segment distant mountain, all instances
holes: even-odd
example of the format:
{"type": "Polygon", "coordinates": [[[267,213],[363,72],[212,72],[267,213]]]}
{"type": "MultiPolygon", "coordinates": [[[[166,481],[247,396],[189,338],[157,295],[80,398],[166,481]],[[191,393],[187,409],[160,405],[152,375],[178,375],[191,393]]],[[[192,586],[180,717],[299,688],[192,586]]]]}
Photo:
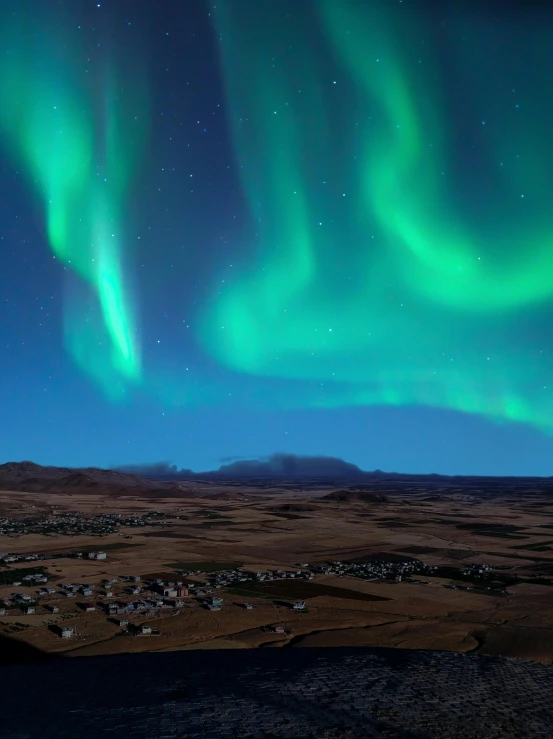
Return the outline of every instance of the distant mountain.
{"type": "MultiPolygon", "coordinates": [[[[138,465],[131,466],[128,471],[93,468],[71,468],[40,465],[30,461],[18,462],[10,462],[0,465],[0,490],[8,490],[39,493],[91,493],[109,495],[139,495],[147,497],[197,497],[198,495],[186,490],[186,484],[180,474],[155,477],[150,473],[167,470],[160,465],[145,465],[142,469],[151,475],[144,476],[133,471],[139,469],[138,465]]],[[[303,457],[294,455],[276,454],[264,460],[242,460],[223,466],[212,472],[194,474],[188,470],[179,470],[187,474],[185,479],[191,482],[196,479],[240,487],[244,483],[261,487],[273,487],[273,479],[280,485],[286,480],[362,480],[372,473],[364,473],[360,468],[341,459],[329,457],[303,457]]],[[[214,490],[216,499],[240,499],[244,494],[238,491],[234,493],[214,490]]]]}
{"type": "Polygon", "coordinates": [[[437,494],[452,493],[472,494],[479,498],[509,489],[515,490],[522,486],[530,486],[534,492],[549,496],[553,495],[552,478],[459,476],[448,476],[436,474],[413,474],[384,472],[380,470],[363,471],[356,465],[334,457],[275,454],[267,458],[247,460],[242,459],[223,465],[216,471],[197,473],[164,462],[113,469],[42,466],[29,461],[0,464],[0,490],[53,493],[62,491],[68,493],[92,493],[108,495],[129,495],[149,497],[211,497],[222,500],[238,499],[247,494],[241,490],[242,486],[275,492],[317,490],[331,486],[340,489],[327,495],[325,499],[346,502],[384,502],[399,489],[437,494]],[[214,488],[191,492],[196,481],[214,488]],[[227,488],[236,488],[234,493],[227,488]],[[227,489],[221,491],[221,484],[227,489]]]}
{"type": "Polygon", "coordinates": [[[225,479],[232,478],[285,478],[290,479],[319,477],[324,478],[343,478],[362,477],[365,473],[356,465],[345,461],[339,458],[322,456],[302,456],[291,454],[274,454],[264,459],[245,460],[241,459],[225,465],[220,466],[218,470],[206,474],[213,478],[217,477],[225,479]]]}
{"type": "Polygon", "coordinates": [[[286,483],[291,484],[296,481],[309,481],[310,485],[322,480],[326,482],[365,481],[397,481],[404,482],[411,480],[415,483],[454,479],[447,476],[432,473],[423,475],[388,472],[377,469],[370,471],[362,470],[359,466],[336,457],[317,455],[312,456],[289,453],[275,453],[266,457],[248,458],[226,458],[219,461],[224,462],[218,469],[196,472],[186,468],[181,468],[169,461],[120,465],[114,469],[127,474],[137,474],[144,478],[167,482],[183,482],[195,480],[239,486],[244,483],[252,484],[261,487],[272,486],[272,482],[278,482],[279,487],[286,483]]]}
{"type": "Polygon", "coordinates": [[[182,490],[174,483],[160,482],[146,479],[136,474],[126,474],[118,471],[95,468],[74,469],[62,467],[43,466],[25,460],[24,462],[10,462],[0,466],[0,489],[27,492],[36,492],[53,493],[57,492],[74,493],[88,493],[122,495],[126,494],[159,496],[175,494],[186,495],[186,491],[182,490]]]}

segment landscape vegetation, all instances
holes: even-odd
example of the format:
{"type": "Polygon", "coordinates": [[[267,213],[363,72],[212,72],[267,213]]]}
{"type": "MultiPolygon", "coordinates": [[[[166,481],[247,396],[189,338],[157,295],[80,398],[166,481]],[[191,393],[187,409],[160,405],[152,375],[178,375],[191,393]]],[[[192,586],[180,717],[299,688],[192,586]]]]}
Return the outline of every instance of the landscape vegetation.
{"type": "Polygon", "coordinates": [[[186,479],[152,479],[122,472],[44,468],[27,462],[0,465],[0,633],[43,651],[72,657],[130,652],[226,648],[294,648],[318,646],[382,646],[497,654],[552,663],[553,655],[553,480],[533,478],[465,478],[368,473],[354,479],[294,478],[225,479],[196,476],[186,479]]]}

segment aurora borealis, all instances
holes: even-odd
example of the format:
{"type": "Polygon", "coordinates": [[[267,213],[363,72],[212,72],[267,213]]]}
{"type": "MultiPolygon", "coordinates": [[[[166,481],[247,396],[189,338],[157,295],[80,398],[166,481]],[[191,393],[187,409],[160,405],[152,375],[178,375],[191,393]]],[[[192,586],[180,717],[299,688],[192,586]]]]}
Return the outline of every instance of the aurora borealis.
{"type": "Polygon", "coordinates": [[[42,6],[31,21],[15,13],[1,25],[4,51],[0,68],[0,126],[9,152],[25,172],[44,208],[45,228],[51,248],[58,259],[92,287],[100,307],[102,322],[91,323],[86,299],[79,297],[65,307],[66,345],[82,369],[103,383],[106,392],[111,393],[113,375],[119,374],[129,381],[136,380],[140,373],[140,355],[122,254],[124,196],[135,157],[139,154],[146,111],[139,88],[141,80],[130,80],[124,89],[118,80],[108,52],[96,69],[72,65],[79,50],[79,42],[69,31],[71,13],[54,17],[42,6]]]}
{"type": "Polygon", "coordinates": [[[36,424],[58,423],[56,413],[85,404],[99,429],[111,424],[113,436],[92,444],[98,465],[170,458],[187,466],[207,464],[208,454],[185,452],[196,427],[210,440],[214,423],[221,428],[216,455],[281,451],[340,454],[365,467],[403,468],[414,463],[405,450],[422,421],[428,435],[421,463],[425,471],[502,471],[479,455],[483,442],[497,455],[519,439],[520,458],[512,469],[546,473],[527,450],[534,441],[550,455],[553,414],[550,323],[553,312],[553,227],[550,214],[553,107],[547,92],[553,65],[553,17],[512,17],[465,11],[455,2],[438,14],[429,3],[268,0],[176,3],[160,0],[157,16],[146,0],[66,1],[48,9],[38,0],[27,0],[2,9],[0,73],[0,156],[3,186],[2,263],[7,308],[2,326],[10,398],[40,387],[53,398],[36,415],[36,424]],[[34,301],[49,306],[48,333],[30,311],[34,301]],[[144,422],[158,441],[140,441],[134,428],[144,422]],[[24,362],[31,362],[34,380],[25,381],[24,362]],[[464,439],[468,422],[478,427],[471,440],[464,439]],[[20,346],[33,346],[33,359],[22,357],[20,346]],[[444,437],[448,452],[429,448],[444,437]],[[358,457],[347,453],[354,438],[358,457]],[[262,437],[263,449],[247,448],[262,437]]]}
{"type": "MultiPolygon", "coordinates": [[[[455,166],[451,140],[455,122],[447,119],[445,83],[435,53],[422,47],[425,30],[414,14],[392,12],[385,3],[347,3],[325,0],[291,29],[281,5],[259,3],[254,10],[242,3],[223,4],[219,22],[236,151],[252,212],[259,220],[260,254],[246,277],[235,281],[210,310],[206,344],[215,357],[237,370],[255,374],[348,384],[328,394],[325,403],[425,404],[553,427],[553,409],[541,347],[522,364],[510,338],[520,316],[552,299],[553,236],[544,191],[536,191],[536,180],[552,195],[533,130],[512,125],[518,111],[512,93],[499,120],[489,120],[492,136],[484,136],[481,174],[494,183],[487,201],[497,216],[491,225],[457,203],[454,178],[443,176],[455,166]],[[317,38],[316,53],[305,50],[306,27],[317,38]],[[335,59],[333,80],[324,64],[332,53],[335,59]],[[284,64],[279,59],[279,49],[290,47],[284,64]],[[525,224],[531,209],[535,223],[525,224]],[[246,74],[251,65],[258,74],[246,74]]],[[[481,138],[482,120],[474,118],[474,136],[481,138]]],[[[487,104],[501,111],[500,99],[487,104]]]]}

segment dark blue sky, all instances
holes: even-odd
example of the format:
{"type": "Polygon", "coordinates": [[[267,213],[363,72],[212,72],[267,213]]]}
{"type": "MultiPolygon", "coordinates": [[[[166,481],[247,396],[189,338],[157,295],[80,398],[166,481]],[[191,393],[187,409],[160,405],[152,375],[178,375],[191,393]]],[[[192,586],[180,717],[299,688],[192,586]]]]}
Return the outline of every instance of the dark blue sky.
{"type": "MultiPolygon", "coordinates": [[[[48,5],[49,20],[45,21],[43,0],[23,0],[3,9],[3,16],[18,14],[19,47],[32,54],[26,73],[35,84],[42,64],[52,85],[56,86],[55,65],[47,55],[57,53],[93,78],[90,87],[96,104],[83,112],[90,116],[107,94],[105,68],[118,70],[123,144],[133,137],[124,127],[135,111],[122,89],[144,96],[147,121],[138,159],[126,184],[118,227],[121,233],[121,281],[132,305],[141,352],[140,369],[131,381],[117,377],[112,365],[100,378],[94,363],[111,364],[109,342],[92,349],[82,321],[103,321],[92,284],[53,248],[47,225],[48,196],[40,183],[41,159],[47,159],[47,142],[36,150],[18,148],[24,132],[3,136],[0,121],[0,462],[29,459],[42,464],[109,466],[167,461],[198,471],[216,468],[222,458],[270,455],[275,452],[338,456],[365,468],[418,473],[550,475],[553,444],[546,419],[533,424],[531,409],[523,422],[511,421],[508,414],[491,419],[477,383],[481,368],[466,362],[462,374],[463,407],[475,407],[475,412],[460,411],[453,401],[434,408],[404,399],[419,396],[406,388],[401,402],[386,403],[386,388],[380,388],[370,403],[341,385],[335,397],[329,379],[294,371],[293,357],[285,373],[245,370],[237,359],[226,363],[203,339],[202,309],[217,298],[219,289],[239,270],[261,278],[263,269],[256,257],[257,220],[241,169],[240,149],[233,144],[234,111],[225,88],[220,28],[213,23],[211,2],[151,0],[64,0],[48,5]],[[50,32],[49,21],[57,25],[55,42],[45,41],[46,56],[37,64],[37,34],[50,32]],[[466,397],[473,379],[478,397],[472,405],[466,397]],[[89,342],[80,363],[73,347],[89,342]]],[[[551,301],[543,299],[534,315],[520,310],[514,322],[502,324],[503,357],[498,382],[508,376],[530,408],[535,401],[531,375],[520,369],[538,344],[550,355],[551,301]]],[[[470,208],[470,168],[479,174],[481,150],[468,136],[460,170],[459,199],[470,208]]],[[[482,54],[482,24],[494,19],[492,8],[484,15],[444,20],[460,38],[463,29],[474,29],[474,48],[482,54]]],[[[423,39],[440,47],[436,35],[445,22],[420,4],[418,20],[429,27],[423,39]]],[[[455,59],[443,66],[454,86],[473,71],[455,59]]],[[[352,345],[333,358],[339,366],[364,361],[352,345]]],[[[343,268],[340,252],[328,252],[324,268],[338,275],[343,268]]],[[[469,354],[483,337],[470,346],[470,330],[465,328],[458,353],[469,354]]],[[[60,101],[81,94],[70,81],[59,89],[60,101]]],[[[510,30],[500,24],[496,41],[510,50],[510,30]]],[[[25,53],[1,68],[15,78],[25,53]]],[[[66,236],[72,250],[89,237],[78,232],[66,236]]],[[[528,84],[524,99],[538,99],[544,88],[528,84]]],[[[90,125],[97,139],[104,134],[101,114],[90,125]]],[[[532,24],[552,23],[552,18],[532,18],[526,38],[530,44],[532,24]]],[[[444,325],[448,312],[438,304],[431,309],[444,325]]],[[[469,127],[462,110],[456,111],[458,128],[469,127]]],[[[329,79],[336,74],[334,56],[327,57],[329,79]]],[[[252,333],[250,342],[240,337],[252,351],[260,337],[252,333]]],[[[275,219],[275,203],[259,205],[275,219]]],[[[306,49],[316,45],[317,36],[304,36],[306,49]]],[[[332,159],[338,169],[342,149],[337,146],[332,159]]],[[[282,1],[294,24],[293,4],[282,1]]],[[[490,206],[497,214],[498,198],[490,194],[490,206]]],[[[488,185],[474,179],[484,198],[488,185]]],[[[40,110],[40,95],[28,103],[40,110]]],[[[550,370],[540,368],[539,385],[550,370]]],[[[72,224],[79,222],[79,212],[71,212],[72,224]]],[[[489,215],[481,217],[489,235],[489,215]]],[[[250,160],[256,156],[254,135],[250,160]]],[[[266,150],[260,142],[259,162],[266,150]]]]}

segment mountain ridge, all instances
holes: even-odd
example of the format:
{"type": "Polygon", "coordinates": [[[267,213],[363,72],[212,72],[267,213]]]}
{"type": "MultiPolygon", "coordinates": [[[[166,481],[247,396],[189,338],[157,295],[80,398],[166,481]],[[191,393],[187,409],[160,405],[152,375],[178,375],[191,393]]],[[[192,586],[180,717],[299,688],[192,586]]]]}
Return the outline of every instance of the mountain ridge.
{"type": "MultiPolygon", "coordinates": [[[[0,465],[0,489],[24,492],[36,492],[53,493],[57,491],[67,493],[81,493],[138,494],[167,492],[181,490],[176,482],[165,482],[150,480],[136,474],[130,474],[117,471],[91,467],[85,468],[76,468],[44,466],[28,461],[10,462],[0,465]]],[[[184,496],[187,492],[182,490],[184,496]]]]}

